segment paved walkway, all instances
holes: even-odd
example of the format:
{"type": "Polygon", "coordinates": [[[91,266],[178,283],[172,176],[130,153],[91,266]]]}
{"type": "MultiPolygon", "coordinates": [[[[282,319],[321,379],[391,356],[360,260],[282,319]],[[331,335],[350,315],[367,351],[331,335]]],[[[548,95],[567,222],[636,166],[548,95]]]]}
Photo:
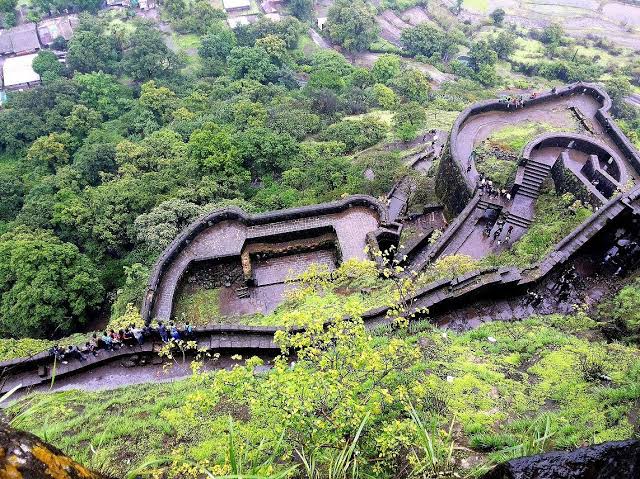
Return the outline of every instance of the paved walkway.
{"type": "MultiPolygon", "coordinates": [[[[522,168],[522,185],[513,193],[510,202],[482,197],[477,206],[457,229],[437,255],[433,259],[453,254],[463,254],[479,259],[491,253],[498,253],[509,248],[524,235],[535,218],[535,206],[543,183],[549,175],[552,168],[564,152],[569,160],[569,169],[590,189],[590,181],[579,172],[590,156],[576,146],[572,147],[545,147],[534,149],[526,165],[522,168]],[[494,203],[495,217],[489,220],[486,211],[493,207],[486,202],[494,203]],[[503,227],[494,223],[499,216],[505,222],[503,227]],[[488,226],[490,233],[486,236],[484,231],[488,226]]],[[[474,149],[496,132],[508,126],[526,122],[546,123],[557,129],[563,126],[578,125],[585,135],[608,146],[613,152],[616,160],[624,166],[623,177],[638,178],[638,174],[614,141],[595,118],[597,110],[603,105],[589,94],[576,94],[509,111],[492,111],[471,116],[460,127],[457,144],[459,158],[470,158],[462,167],[474,185],[479,181],[479,174],[471,157],[474,149]]],[[[597,192],[593,195],[603,203],[608,199],[597,192]]],[[[573,127],[565,133],[572,133],[577,130],[573,127]]]]}

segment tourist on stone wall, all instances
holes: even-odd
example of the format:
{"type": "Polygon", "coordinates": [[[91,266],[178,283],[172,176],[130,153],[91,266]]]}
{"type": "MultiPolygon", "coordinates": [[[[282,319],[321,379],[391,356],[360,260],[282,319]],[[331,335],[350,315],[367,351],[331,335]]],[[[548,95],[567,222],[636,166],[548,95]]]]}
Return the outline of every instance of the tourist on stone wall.
{"type": "Polygon", "coordinates": [[[158,332],[163,343],[164,342],[168,342],[168,333],[166,328],[162,322],[158,322],[158,332]]]}
{"type": "Polygon", "coordinates": [[[174,323],[170,323],[170,330],[172,339],[176,340],[176,341],[180,340],[180,334],[177,328],[174,323]]]}
{"type": "Polygon", "coordinates": [[[132,330],[133,335],[139,346],[143,345],[144,341],[144,337],[141,329],[134,326],[132,330]]]}
{"type": "Polygon", "coordinates": [[[104,350],[110,350],[113,348],[113,344],[111,338],[107,333],[108,332],[104,331],[102,336],[101,339],[103,346],[104,350]]]}

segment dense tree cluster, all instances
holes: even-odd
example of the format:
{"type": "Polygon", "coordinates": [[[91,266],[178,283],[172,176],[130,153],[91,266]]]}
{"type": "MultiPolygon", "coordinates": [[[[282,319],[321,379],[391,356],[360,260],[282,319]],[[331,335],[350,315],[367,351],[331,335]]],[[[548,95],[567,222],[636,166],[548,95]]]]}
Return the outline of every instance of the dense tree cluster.
{"type": "MultiPolygon", "coordinates": [[[[406,101],[426,102],[429,89],[428,77],[418,71],[405,68],[397,56],[383,56],[372,71],[352,66],[339,52],[323,51],[302,59],[294,52],[303,27],[294,17],[277,23],[265,19],[230,31],[217,14],[209,18],[198,52],[202,64],[197,72],[185,73],[177,56],[167,48],[157,28],[142,20],[129,20],[130,28],[114,31],[103,18],[84,16],[69,46],[66,67],[48,50],[39,54],[34,65],[43,78],[42,87],[12,94],[0,115],[0,152],[6,160],[0,172],[0,228],[4,269],[0,275],[0,334],[12,336],[64,335],[97,313],[109,291],[119,291],[111,312],[121,314],[128,302],[139,301],[144,278],[157,255],[183,227],[203,212],[234,203],[248,210],[266,210],[321,202],[364,191],[377,195],[388,189],[401,169],[398,161],[375,159],[381,154],[372,153],[366,161],[355,161],[345,155],[371,147],[391,134],[389,123],[364,117],[352,119],[344,116],[363,114],[378,106],[394,109],[406,101]],[[42,251],[23,271],[13,259],[35,250],[42,251]],[[364,170],[373,166],[380,172],[374,179],[366,179],[364,170]],[[302,83],[300,71],[309,79],[302,83]]],[[[187,18],[194,5],[171,2],[165,6],[174,20],[187,18]]],[[[403,139],[417,130],[403,126],[403,139]]]]}

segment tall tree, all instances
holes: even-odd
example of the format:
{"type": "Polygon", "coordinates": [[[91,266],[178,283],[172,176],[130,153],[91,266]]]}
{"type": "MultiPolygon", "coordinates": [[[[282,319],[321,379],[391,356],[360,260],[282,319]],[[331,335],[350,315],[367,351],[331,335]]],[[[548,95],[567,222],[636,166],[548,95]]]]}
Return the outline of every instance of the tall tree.
{"type": "Polygon", "coordinates": [[[176,73],[180,65],[178,58],[164,43],[161,33],[153,26],[143,22],[139,22],[131,36],[130,41],[130,47],[124,51],[122,65],[123,71],[138,81],[144,81],[156,78],[161,78],[170,76],[176,73]]]}
{"type": "Polygon", "coordinates": [[[325,28],[331,40],[350,51],[362,51],[368,49],[372,42],[376,39],[379,30],[373,13],[367,4],[362,0],[337,0],[330,8],[328,12],[327,22],[325,28]]]}
{"type": "Polygon", "coordinates": [[[117,71],[120,58],[119,46],[116,40],[113,36],[96,31],[82,31],[76,32],[70,42],[67,57],[67,63],[68,67],[71,72],[77,71],[82,73],[95,72],[113,73],[117,71]]]}
{"type": "Polygon", "coordinates": [[[22,337],[26,336],[39,338],[63,335],[70,332],[79,324],[86,322],[90,313],[102,300],[103,289],[98,279],[98,273],[94,265],[74,245],[62,242],[50,232],[39,230],[33,231],[25,227],[20,227],[0,237],[0,334],[12,337],[22,337]]]}

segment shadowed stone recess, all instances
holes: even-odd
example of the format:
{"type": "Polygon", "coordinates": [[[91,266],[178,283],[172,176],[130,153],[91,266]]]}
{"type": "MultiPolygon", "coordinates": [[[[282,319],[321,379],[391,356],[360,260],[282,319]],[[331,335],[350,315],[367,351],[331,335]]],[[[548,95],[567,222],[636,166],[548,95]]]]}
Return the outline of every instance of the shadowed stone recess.
{"type": "Polygon", "coordinates": [[[515,459],[499,465],[482,477],[482,479],[635,479],[640,477],[640,441],[631,440],[605,443],[566,452],[551,452],[539,455],[515,459]]]}

